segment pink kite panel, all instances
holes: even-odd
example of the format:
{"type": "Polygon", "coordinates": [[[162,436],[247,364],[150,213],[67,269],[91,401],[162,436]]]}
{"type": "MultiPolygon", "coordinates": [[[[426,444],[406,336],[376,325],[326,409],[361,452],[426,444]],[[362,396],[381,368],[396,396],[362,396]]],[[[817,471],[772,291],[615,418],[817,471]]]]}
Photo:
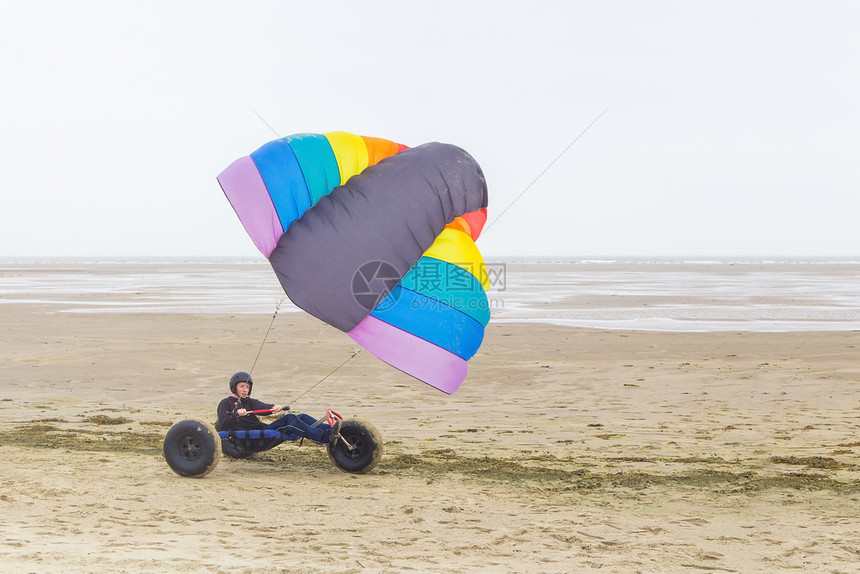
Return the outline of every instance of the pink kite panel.
{"type": "Polygon", "coordinates": [[[252,159],[246,156],[236,160],[217,177],[218,181],[248,234],[261,253],[268,259],[283,232],[279,218],[266,187],[252,159]]]}
{"type": "Polygon", "coordinates": [[[360,345],[385,362],[414,377],[448,394],[454,393],[467,375],[467,362],[460,357],[427,341],[382,321],[368,314],[355,328],[348,332],[349,336],[360,345]]]}

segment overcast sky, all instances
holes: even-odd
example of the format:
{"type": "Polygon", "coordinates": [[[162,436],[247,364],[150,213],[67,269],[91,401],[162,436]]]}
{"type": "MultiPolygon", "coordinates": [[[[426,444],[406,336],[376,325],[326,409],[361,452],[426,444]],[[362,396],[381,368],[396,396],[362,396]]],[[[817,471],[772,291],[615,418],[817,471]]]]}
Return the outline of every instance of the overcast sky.
{"type": "Polygon", "coordinates": [[[490,224],[478,245],[486,256],[860,256],[860,3],[853,1],[586,1],[254,2],[50,2],[1,0],[0,5],[0,143],[3,206],[0,210],[0,256],[258,256],[214,177],[233,160],[284,134],[341,130],[395,140],[410,145],[439,140],[464,147],[482,164],[490,189],[490,224]],[[600,119],[530,187],[535,178],[604,110],[600,119]]]}

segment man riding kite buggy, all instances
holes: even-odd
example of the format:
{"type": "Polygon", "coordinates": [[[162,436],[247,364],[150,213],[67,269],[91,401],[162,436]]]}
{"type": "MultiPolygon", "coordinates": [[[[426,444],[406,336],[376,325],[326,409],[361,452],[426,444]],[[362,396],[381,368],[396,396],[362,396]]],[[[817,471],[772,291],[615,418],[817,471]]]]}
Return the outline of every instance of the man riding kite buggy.
{"type": "MultiPolygon", "coordinates": [[[[475,244],[487,220],[487,184],[480,166],[465,150],[449,144],[429,143],[411,148],[393,141],[341,132],[305,133],[277,139],[234,161],[216,178],[252,241],[271,265],[288,298],[298,307],[342,331],[370,353],[399,370],[448,394],[456,392],[467,375],[467,363],[480,348],[490,316],[487,294],[489,279],[484,261],[475,244]]],[[[348,472],[367,472],[378,462],[382,444],[373,426],[354,419],[328,420],[331,430],[309,416],[288,414],[263,428],[246,428],[244,424],[263,425],[246,406],[266,406],[269,414],[283,407],[256,402],[236,391],[251,380],[239,382],[219,411],[219,431],[199,421],[183,421],[170,429],[163,450],[171,468],[182,476],[202,476],[212,470],[222,449],[233,457],[270,448],[269,444],[303,437],[327,445],[329,456],[337,467],[348,472]],[[248,446],[240,452],[227,451],[238,445],[248,446]]]]}
{"type": "Polygon", "coordinates": [[[272,415],[286,410],[282,405],[270,404],[250,397],[253,381],[249,373],[241,371],[232,375],[228,384],[232,394],[221,401],[217,408],[217,421],[215,428],[219,431],[258,430],[285,430],[301,438],[306,438],[320,444],[329,444],[337,441],[340,420],[332,410],[326,412],[326,421],[316,419],[304,413],[296,414],[288,413],[271,423],[267,424],[260,420],[255,413],[261,411],[269,411],[272,415]]]}

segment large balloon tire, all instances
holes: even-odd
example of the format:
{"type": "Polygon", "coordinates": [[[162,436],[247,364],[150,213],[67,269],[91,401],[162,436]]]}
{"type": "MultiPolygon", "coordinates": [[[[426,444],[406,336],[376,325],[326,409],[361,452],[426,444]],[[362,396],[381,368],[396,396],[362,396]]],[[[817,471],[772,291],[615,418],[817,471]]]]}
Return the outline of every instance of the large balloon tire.
{"type": "Polygon", "coordinates": [[[211,424],[194,420],[184,420],[173,425],[168,431],[163,443],[163,455],[167,463],[174,472],[180,476],[200,478],[207,475],[215,468],[221,457],[221,439],[216,430],[211,424]]]}
{"type": "Polygon", "coordinates": [[[383,450],[379,432],[373,425],[367,422],[355,418],[341,421],[339,434],[341,438],[333,445],[329,444],[327,448],[329,458],[338,469],[348,473],[363,474],[369,472],[379,463],[383,450]]]}

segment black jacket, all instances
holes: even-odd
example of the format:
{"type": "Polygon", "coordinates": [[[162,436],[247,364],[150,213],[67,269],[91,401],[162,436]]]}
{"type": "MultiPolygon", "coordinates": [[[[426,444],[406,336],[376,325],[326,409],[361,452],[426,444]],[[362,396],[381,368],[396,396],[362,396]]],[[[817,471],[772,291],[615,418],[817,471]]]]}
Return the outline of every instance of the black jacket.
{"type": "Polygon", "coordinates": [[[251,414],[240,417],[234,413],[241,407],[249,411],[256,410],[270,409],[274,407],[274,404],[265,403],[256,399],[249,397],[241,399],[235,396],[229,396],[221,401],[217,408],[217,413],[218,419],[216,423],[216,430],[220,431],[225,430],[250,430],[266,428],[267,425],[256,416],[251,414]]]}

